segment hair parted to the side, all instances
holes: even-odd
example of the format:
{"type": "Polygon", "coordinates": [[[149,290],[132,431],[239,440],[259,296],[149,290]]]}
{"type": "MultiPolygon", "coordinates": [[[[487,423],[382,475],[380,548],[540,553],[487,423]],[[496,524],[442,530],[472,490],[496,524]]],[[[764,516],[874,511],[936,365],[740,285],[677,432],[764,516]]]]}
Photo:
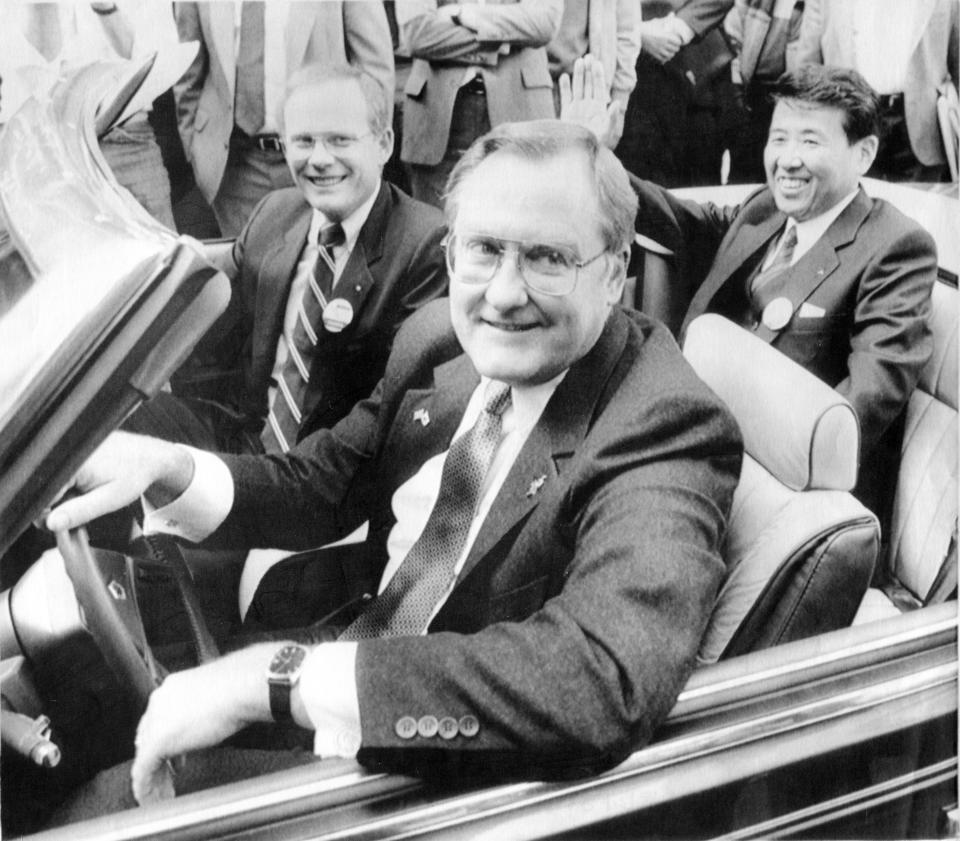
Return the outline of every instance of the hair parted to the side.
{"type": "Polygon", "coordinates": [[[304,66],[290,76],[286,83],[284,95],[278,110],[277,121],[282,134],[284,125],[284,116],[286,104],[298,90],[313,85],[334,81],[355,81],[360,88],[367,105],[369,129],[374,135],[381,135],[389,126],[389,112],[386,93],[382,85],[367,72],[346,63],[312,63],[304,66]]]}
{"type": "Polygon", "coordinates": [[[463,183],[484,160],[497,153],[508,153],[534,162],[577,150],[583,151],[591,168],[600,215],[599,223],[604,243],[609,251],[616,253],[628,250],[633,241],[638,202],[625,170],[613,153],[599,142],[593,133],[581,126],[558,120],[540,120],[501,124],[474,142],[455,165],[447,182],[444,210],[448,227],[452,227],[456,217],[459,192],[463,183]]]}
{"type": "Polygon", "coordinates": [[[823,65],[810,64],[783,74],[777,81],[772,92],[774,102],[789,101],[836,108],[844,113],[843,128],[849,142],[853,143],[871,135],[880,138],[880,105],[878,95],[862,76],[852,69],[823,65]]]}

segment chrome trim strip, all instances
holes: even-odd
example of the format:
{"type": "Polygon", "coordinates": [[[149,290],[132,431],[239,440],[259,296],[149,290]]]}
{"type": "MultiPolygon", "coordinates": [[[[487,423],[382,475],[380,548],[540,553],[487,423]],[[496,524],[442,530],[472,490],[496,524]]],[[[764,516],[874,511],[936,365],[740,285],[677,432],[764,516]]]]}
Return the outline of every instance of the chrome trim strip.
{"type": "Polygon", "coordinates": [[[750,838],[770,838],[775,831],[779,835],[797,833],[872,807],[904,797],[947,781],[958,776],[957,758],[951,758],[840,797],[757,824],[734,833],[716,837],[714,841],[731,841],[750,838]]]}

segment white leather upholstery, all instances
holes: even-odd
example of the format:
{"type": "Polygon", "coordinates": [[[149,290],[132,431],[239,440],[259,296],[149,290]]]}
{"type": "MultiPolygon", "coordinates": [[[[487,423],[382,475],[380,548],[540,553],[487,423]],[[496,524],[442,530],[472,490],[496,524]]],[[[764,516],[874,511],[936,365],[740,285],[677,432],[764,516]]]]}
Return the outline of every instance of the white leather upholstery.
{"type": "Polygon", "coordinates": [[[689,325],[683,352],[697,372],[730,408],[741,427],[746,451],[740,482],[735,493],[725,548],[728,572],[700,650],[700,662],[711,662],[724,655],[740,633],[736,646],[757,647],[849,624],[870,579],[879,545],[879,526],[873,514],[847,492],[856,482],[859,430],[855,414],[845,399],[808,372],[747,331],[717,315],[703,315],[689,325]],[[805,579],[814,575],[831,590],[829,598],[805,579]],[[759,625],[749,630],[747,619],[759,625]]]}
{"type": "Polygon", "coordinates": [[[957,532],[958,502],[958,291],[944,283],[936,283],[933,293],[931,326],[934,340],[933,353],[908,404],[887,554],[885,562],[888,581],[886,592],[871,590],[857,614],[856,624],[883,618],[893,612],[925,604],[931,596],[931,589],[944,572],[956,580],[956,569],[943,569],[957,532]]]}

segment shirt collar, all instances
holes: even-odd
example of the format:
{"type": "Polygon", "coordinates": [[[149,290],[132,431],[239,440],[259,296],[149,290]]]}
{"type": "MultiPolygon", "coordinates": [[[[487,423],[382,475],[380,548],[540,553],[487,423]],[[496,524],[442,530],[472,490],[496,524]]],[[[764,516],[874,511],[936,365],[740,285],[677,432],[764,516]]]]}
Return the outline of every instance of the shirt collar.
{"type": "Polygon", "coordinates": [[[849,204],[853,201],[860,189],[859,184],[856,189],[843,198],[832,207],[823,213],[811,219],[798,222],[789,217],[785,231],[792,225],[796,226],[797,238],[797,247],[794,253],[798,256],[804,253],[813,246],[849,204]]]}
{"type": "MultiPolygon", "coordinates": [[[[349,254],[353,250],[359,237],[360,232],[370,214],[380,191],[382,182],[378,180],[376,185],[370,196],[347,217],[340,223],[344,230],[345,240],[343,247],[349,254]]],[[[320,229],[331,223],[320,210],[314,209],[307,238],[308,243],[316,245],[320,229]]]]}
{"type": "MultiPolygon", "coordinates": [[[[547,382],[534,385],[511,388],[511,404],[503,419],[503,433],[517,431],[529,431],[537,422],[557,387],[566,375],[567,370],[565,370],[547,382]]],[[[482,375],[478,392],[482,395],[491,379],[482,375]]]]}

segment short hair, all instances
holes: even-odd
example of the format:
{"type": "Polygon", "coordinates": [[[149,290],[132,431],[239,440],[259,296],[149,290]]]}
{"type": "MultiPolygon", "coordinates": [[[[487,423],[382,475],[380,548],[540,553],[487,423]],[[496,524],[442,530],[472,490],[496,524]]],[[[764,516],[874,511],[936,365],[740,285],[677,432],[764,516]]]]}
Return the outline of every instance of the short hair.
{"type": "Polygon", "coordinates": [[[389,127],[389,109],[385,91],[381,83],[365,71],[345,63],[314,63],[306,65],[291,75],[287,81],[283,99],[279,106],[278,125],[283,132],[285,105],[299,89],[313,85],[336,81],[354,81],[360,87],[367,105],[368,123],[371,132],[379,136],[389,127]]]}
{"type": "Polygon", "coordinates": [[[624,167],[611,151],[600,143],[592,132],[582,126],[558,120],[539,120],[499,125],[475,141],[454,166],[447,183],[444,209],[447,225],[452,228],[457,214],[460,191],[463,183],[484,160],[498,152],[505,152],[533,161],[560,155],[572,150],[582,150],[590,164],[600,216],[598,220],[606,249],[615,252],[627,251],[633,241],[638,202],[624,167]]]}
{"type": "Polygon", "coordinates": [[[772,95],[774,102],[793,101],[836,108],[843,112],[843,128],[848,140],[851,144],[870,135],[880,137],[880,105],[878,95],[860,74],[852,69],[824,65],[810,64],[785,73],[775,83],[772,95]]]}

